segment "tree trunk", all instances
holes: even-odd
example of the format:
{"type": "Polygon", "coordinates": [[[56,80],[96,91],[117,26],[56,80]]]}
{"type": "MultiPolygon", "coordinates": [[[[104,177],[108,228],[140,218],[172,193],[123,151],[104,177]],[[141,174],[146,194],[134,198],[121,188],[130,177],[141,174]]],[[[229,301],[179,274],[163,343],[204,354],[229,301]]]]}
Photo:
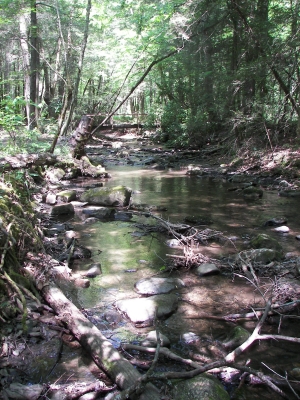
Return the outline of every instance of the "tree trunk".
{"type": "Polygon", "coordinates": [[[26,103],[26,114],[27,124],[28,130],[30,126],[30,65],[29,52],[27,38],[27,27],[25,15],[21,14],[19,18],[20,39],[20,43],[22,51],[22,55],[24,75],[24,96],[26,103]]]}
{"type": "MultiPolygon", "coordinates": [[[[85,350],[89,352],[95,363],[123,390],[128,388],[135,384],[136,380],[141,376],[137,370],[131,365],[129,361],[122,357],[120,354],[102,334],[78,309],[75,305],[68,300],[58,287],[51,283],[42,287],[41,291],[45,299],[59,316],[63,322],[65,322],[70,330],[85,350]]],[[[144,393],[140,395],[139,400],[159,400],[160,396],[157,388],[151,384],[147,384],[144,393]]]]}
{"type": "Polygon", "coordinates": [[[74,88],[71,93],[72,96],[71,99],[68,112],[66,112],[62,119],[62,120],[57,133],[54,139],[51,147],[50,152],[53,153],[59,136],[66,134],[72,118],[74,110],[77,104],[77,100],[79,85],[81,77],[86,46],[88,39],[90,18],[91,6],[91,0],[87,0],[85,26],[80,55],[77,66],[78,70],[76,78],[74,85],[74,88]]]}
{"type": "Polygon", "coordinates": [[[37,103],[39,102],[38,95],[38,78],[39,64],[38,41],[38,36],[37,15],[36,2],[35,0],[31,0],[30,27],[30,120],[29,129],[31,130],[37,127],[38,114],[38,110],[37,103]]]}

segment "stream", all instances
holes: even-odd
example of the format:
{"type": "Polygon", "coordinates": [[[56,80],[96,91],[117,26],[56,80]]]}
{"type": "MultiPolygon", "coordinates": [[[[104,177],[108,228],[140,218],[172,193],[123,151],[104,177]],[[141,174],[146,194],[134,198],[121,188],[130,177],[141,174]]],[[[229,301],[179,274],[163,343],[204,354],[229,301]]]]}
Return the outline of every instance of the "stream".
{"type": "MultiPolygon", "coordinates": [[[[67,294],[112,343],[117,349],[122,342],[139,343],[153,327],[137,328],[115,310],[114,305],[117,300],[139,297],[133,287],[138,280],[156,275],[177,277],[183,280],[185,287],[176,291],[180,299],[178,311],[164,321],[159,322],[159,330],[171,340],[171,349],[184,357],[202,361],[220,358],[222,354],[219,344],[236,324],[210,319],[194,319],[198,311],[221,316],[232,313],[240,313],[263,304],[260,293],[246,280],[232,274],[226,261],[228,257],[246,248],[250,239],[260,233],[269,233],[282,243],[286,253],[292,252],[294,257],[300,255],[299,242],[294,239],[299,233],[300,220],[297,199],[279,197],[277,191],[265,191],[263,197],[255,201],[247,201],[235,191],[229,190],[235,185],[222,178],[186,176],[186,168],[161,171],[126,165],[109,165],[105,167],[112,177],[105,182],[105,186],[125,185],[133,189],[132,203],[143,203],[162,206],[167,210],[156,214],[171,222],[183,222],[187,216],[200,216],[204,227],[220,231],[231,240],[224,243],[213,242],[208,246],[200,246],[197,250],[211,258],[224,259],[224,270],[219,276],[197,277],[192,270],[185,269],[164,273],[168,259],[165,254],[182,254],[182,249],[169,247],[166,242],[166,236],[156,232],[147,236],[139,229],[137,224],[157,224],[152,218],[134,215],[129,221],[123,221],[122,212],[117,212],[114,221],[100,221],[93,223],[84,223],[86,216],[78,209],[74,219],[69,221],[78,235],[80,244],[92,250],[92,259],[76,261],[73,266],[75,273],[87,270],[91,264],[101,263],[102,275],[90,280],[90,288],[66,288],[67,294]],[[288,234],[278,234],[264,223],[275,217],[285,217],[290,230],[288,234]]],[[[251,347],[251,367],[261,369],[263,362],[283,375],[288,363],[289,369],[298,366],[297,346],[284,342],[264,341],[251,347]]],[[[265,387],[254,385],[248,386],[243,399],[273,399],[277,397],[265,387]]],[[[282,323],[280,334],[298,336],[299,323],[291,319],[287,324],[282,323]]],[[[182,370],[182,365],[164,360],[157,370],[182,370]]],[[[96,184],[95,180],[79,179],[76,183],[77,190],[83,191],[86,186],[96,184]]],[[[252,332],[256,322],[246,321],[238,324],[252,332]]],[[[268,325],[264,332],[276,332],[276,326],[268,325]]],[[[239,360],[247,360],[250,352],[246,352],[239,360]]],[[[263,284],[269,285],[269,279],[264,279],[263,284]]],[[[141,354],[142,359],[148,356],[141,354]]]]}

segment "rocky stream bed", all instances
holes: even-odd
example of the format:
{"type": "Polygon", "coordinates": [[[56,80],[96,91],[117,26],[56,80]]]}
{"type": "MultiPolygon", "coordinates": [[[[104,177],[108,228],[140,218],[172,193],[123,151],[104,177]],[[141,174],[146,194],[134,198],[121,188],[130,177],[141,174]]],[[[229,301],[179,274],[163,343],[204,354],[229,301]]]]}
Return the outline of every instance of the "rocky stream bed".
{"type": "MultiPolygon", "coordinates": [[[[290,230],[289,221],[282,215],[275,215],[264,221],[264,232],[244,238],[229,236],[211,227],[209,219],[202,215],[187,215],[183,221],[170,222],[167,217],[168,210],[158,204],[133,202],[134,188],[110,185],[109,166],[139,167],[153,171],[173,169],[192,179],[218,179],[230,182],[230,191],[250,202],[259,202],[268,190],[276,190],[280,196],[294,200],[300,195],[299,182],[300,152],[281,149],[274,153],[263,152],[242,158],[218,157],[220,148],[212,146],[199,150],[177,151],[152,143],[147,135],[142,138],[134,134],[120,135],[110,133],[87,146],[88,158],[97,168],[84,159],[76,168],[53,165],[47,168],[44,178],[33,179],[28,182],[35,205],[35,213],[38,219],[37,230],[44,244],[38,251],[29,249],[24,259],[24,269],[35,281],[40,292],[25,291],[27,320],[8,303],[1,320],[0,398],[7,399],[119,399],[123,398],[182,399],[261,399],[298,398],[300,367],[297,359],[299,322],[300,231],[290,230]],[[78,291],[90,290],[105,274],[97,256],[101,250],[89,246],[78,226],[89,226],[88,235],[92,235],[95,224],[118,220],[138,233],[131,246],[138,246],[138,241],[155,235],[167,243],[170,253],[160,269],[151,267],[147,260],[139,260],[139,265],[112,273],[119,282],[118,291],[115,284],[108,288],[98,307],[83,308],[78,300],[78,291]],[[131,385],[123,383],[121,368],[116,375],[104,361],[91,354],[97,346],[110,349],[113,364],[120,365],[126,361],[140,373],[129,378],[131,385]],[[78,324],[93,334],[95,326],[102,336],[91,344],[79,327],[77,334],[70,315],[75,312],[78,324]],[[226,256],[216,257],[204,249],[213,246],[231,248],[226,256]],[[137,388],[128,394],[133,382],[140,380],[143,389],[137,388]],[[141,376],[156,385],[143,387],[141,376]],[[286,247],[284,237],[293,238],[286,247]],[[64,317],[58,312],[64,307],[64,317]],[[76,309],[72,310],[69,299],[76,309]]],[[[125,362],[123,370],[130,369],[125,362]]],[[[15,299],[17,307],[23,308],[15,299]]]]}

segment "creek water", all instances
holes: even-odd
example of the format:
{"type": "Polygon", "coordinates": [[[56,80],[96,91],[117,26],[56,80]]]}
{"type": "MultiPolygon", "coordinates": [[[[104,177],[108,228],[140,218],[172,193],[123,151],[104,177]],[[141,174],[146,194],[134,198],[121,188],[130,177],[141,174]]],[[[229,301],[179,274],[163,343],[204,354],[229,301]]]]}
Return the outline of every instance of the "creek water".
{"type": "MultiPolygon", "coordinates": [[[[92,279],[89,288],[67,288],[68,295],[89,317],[117,348],[121,342],[136,342],[144,337],[154,327],[136,328],[123,316],[116,318],[114,304],[116,300],[138,297],[134,290],[134,283],[140,279],[154,275],[179,277],[185,282],[185,287],[177,291],[180,300],[178,311],[166,320],[159,322],[159,330],[171,340],[171,349],[182,356],[201,361],[220,358],[223,353],[220,343],[236,324],[212,319],[196,319],[198,312],[221,316],[232,313],[239,313],[264,304],[261,295],[257,289],[245,279],[234,275],[226,261],[227,257],[247,248],[249,239],[263,232],[271,235],[280,241],[286,253],[291,252],[296,256],[300,255],[300,242],[294,238],[300,233],[300,219],[297,199],[279,197],[277,191],[264,191],[263,197],[255,201],[246,201],[239,192],[230,190],[235,185],[222,178],[200,178],[186,176],[186,169],[169,170],[161,171],[136,167],[107,165],[107,170],[113,177],[105,182],[105,186],[114,186],[123,185],[131,187],[133,191],[132,203],[143,203],[165,207],[167,210],[156,214],[171,222],[183,222],[186,216],[200,216],[203,221],[203,229],[207,227],[221,232],[230,239],[223,243],[216,242],[206,246],[199,246],[197,250],[210,257],[224,260],[224,268],[219,276],[197,277],[192,270],[184,269],[163,273],[169,258],[165,254],[182,254],[182,249],[167,247],[166,236],[155,232],[145,236],[138,224],[156,224],[155,219],[134,215],[130,221],[116,219],[112,221],[101,221],[90,224],[84,222],[86,217],[78,210],[74,219],[70,222],[78,233],[80,244],[89,248],[92,252],[92,260],[80,260],[74,264],[74,269],[78,271],[86,270],[93,263],[101,263],[102,275],[92,279]],[[275,232],[264,222],[276,217],[285,217],[290,230],[288,234],[282,235],[275,232]],[[184,339],[186,333],[193,333],[197,338],[191,341],[184,339]]],[[[263,362],[284,376],[286,370],[298,366],[297,346],[284,342],[262,341],[252,346],[239,360],[251,359],[250,366],[270,372],[260,364],[263,362]]],[[[246,399],[273,399],[277,397],[265,387],[249,386],[241,398],[246,399]]],[[[299,325],[296,319],[281,323],[280,334],[298,336],[299,325]]],[[[183,369],[182,365],[164,360],[161,371],[170,368],[179,370],[183,369]]],[[[256,322],[242,321],[240,325],[252,332],[256,322]]],[[[278,326],[266,325],[264,332],[278,333],[278,326]]],[[[270,286],[271,279],[263,278],[261,282],[263,290],[270,286]]],[[[76,182],[78,191],[81,184],[87,185],[87,180],[76,182]]],[[[96,183],[90,179],[89,184],[96,183]]],[[[284,262],[280,268],[284,269],[284,262]]]]}

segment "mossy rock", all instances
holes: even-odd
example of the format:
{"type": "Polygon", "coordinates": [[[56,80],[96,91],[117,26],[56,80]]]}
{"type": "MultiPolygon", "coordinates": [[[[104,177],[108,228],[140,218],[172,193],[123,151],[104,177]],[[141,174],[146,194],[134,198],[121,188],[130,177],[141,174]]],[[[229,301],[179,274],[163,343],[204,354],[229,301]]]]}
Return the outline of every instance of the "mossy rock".
{"type": "Polygon", "coordinates": [[[263,194],[263,190],[255,186],[247,186],[243,191],[243,195],[244,197],[253,198],[262,198],[263,194]]]}
{"type": "Polygon", "coordinates": [[[235,326],[230,332],[227,338],[223,344],[226,349],[232,349],[236,347],[237,347],[243,343],[250,337],[250,333],[247,330],[240,326],[235,326]]]}
{"type": "Polygon", "coordinates": [[[94,188],[87,191],[82,194],[80,198],[80,201],[89,203],[94,205],[107,206],[128,206],[130,201],[132,191],[133,190],[125,186],[119,186],[115,187],[109,188],[106,187],[94,188]]]}
{"type": "Polygon", "coordinates": [[[75,190],[65,190],[58,193],[57,194],[57,198],[62,201],[64,202],[68,202],[75,201],[77,197],[77,194],[75,190]]]}
{"type": "Polygon", "coordinates": [[[266,234],[259,234],[259,235],[252,239],[250,242],[251,247],[255,249],[260,249],[264,248],[268,249],[272,249],[278,252],[282,253],[283,249],[279,242],[274,238],[266,234]]]}
{"type": "Polygon", "coordinates": [[[220,382],[216,378],[211,376],[207,374],[203,374],[190,379],[176,382],[173,387],[171,391],[171,396],[173,400],[187,400],[194,399],[217,400],[230,400],[229,394],[225,390],[220,382]]]}

